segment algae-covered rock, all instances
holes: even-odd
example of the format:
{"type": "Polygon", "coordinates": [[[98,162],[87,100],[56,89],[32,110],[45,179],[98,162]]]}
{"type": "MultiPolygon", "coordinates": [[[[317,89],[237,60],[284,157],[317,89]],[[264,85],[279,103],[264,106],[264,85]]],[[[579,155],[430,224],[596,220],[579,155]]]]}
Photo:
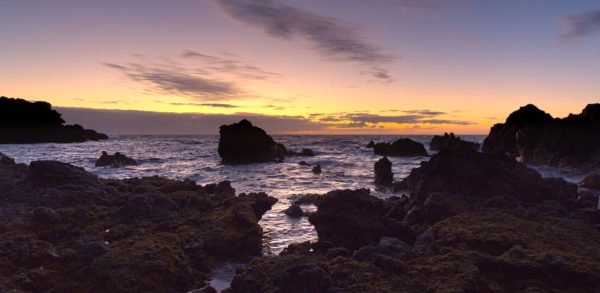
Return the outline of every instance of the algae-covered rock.
{"type": "Polygon", "coordinates": [[[261,217],[277,200],[263,193],[242,194],[238,197],[228,182],[207,186],[199,186],[189,181],[179,181],[158,177],[135,178],[122,180],[102,179],[80,168],[59,162],[47,161],[32,162],[29,166],[16,164],[8,162],[0,164],[0,268],[0,291],[35,292],[181,292],[204,287],[211,269],[223,261],[259,255],[262,249],[262,230],[258,223],[261,217]]]}

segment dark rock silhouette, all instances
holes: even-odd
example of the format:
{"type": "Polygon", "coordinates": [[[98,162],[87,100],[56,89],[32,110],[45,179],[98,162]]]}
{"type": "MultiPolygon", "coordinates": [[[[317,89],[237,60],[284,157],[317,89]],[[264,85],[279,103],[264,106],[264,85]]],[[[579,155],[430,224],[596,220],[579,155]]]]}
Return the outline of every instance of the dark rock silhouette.
{"type": "Polygon", "coordinates": [[[302,150],[298,152],[289,150],[286,155],[289,156],[313,156],[315,155],[313,150],[307,148],[303,148],[302,150]]]}
{"type": "Polygon", "coordinates": [[[373,148],[375,154],[385,156],[403,156],[407,157],[412,156],[428,156],[427,152],[422,144],[418,142],[412,140],[408,138],[403,138],[397,140],[392,143],[376,143],[373,148]]]}
{"type": "Polygon", "coordinates": [[[581,113],[576,115],[572,114],[565,118],[553,118],[533,105],[527,105],[509,115],[505,123],[494,125],[484,142],[482,150],[486,152],[509,155],[515,157],[519,157],[526,163],[554,166],[586,168],[600,168],[600,108],[600,104],[589,104],[581,113]]]}
{"type": "Polygon", "coordinates": [[[322,173],[322,169],[320,164],[318,164],[312,168],[312,172],[315,174],[320,174],[322,173]]]}
{"type": "Polygon", "coordinates": [[[245,119],[231,125],[224,125],[220,127],[220,136],[218,152],[224,164],[245,164],[249,163],[274,161],[277,159],[282,159],[287,153],[287,149],[281,144],[275,142],[272,137],[267,134],[263,129],[253,126],[250,121],[245,119]]]}
{"type": "Polygon", "coordinates": [[[298,164],[301,166],[310,166],[310,164],[305,161],[300,161],[298,164]]]}
{"type": "Polygon", "coordinates": [[[303,210],[297,205],[294,204],[284,211],[285,214],[292,218],[298,218],[303,216],[304,214],[303,210]]]}
{"type": "Polygon", "coordinates": [[[110,155],[103,150],[101,157],[96,161],[95,166],[98,167],[110,167],[117,168],[127,166],[134,166],[139,164],[134,159],[130,158],[123,154],[117,152],[113,155],[110,155]]]}
{"type": "Polygon", "coordinates": [[[277,200],[262,193],[239,194],[236,198],[235,191],[228,182],[198,187],[193,181],[177,181],[156,176],[121,180],[102,179],[80,168],[54,161],[37,161],[28,165],[18,164],[0,154],[0,254],[0,291],[17,292],[164,292],[176,291],[183,292],[204,287],[212,268],[229,259],[261,255],[263,232],[257,221],[277,200]],[[10,216],[1,216],[7,210],[10,216]]]}
{"type": "Polygon", "coordinates": [[[392,164],[387,157],[383,157],[374,164],[375,182],[376,185],[388,185],[392,184],[393,181],[392,164]]]}
{"type": "MultiPolygon", "coordinates": [[[[327,193],[318,203],[318,211],[308,218],[318,232],[320,242],[312,243],[312,249],[291,249],[277,257],[262,257],[254,260],[242,270],[238,271],[231,288],[232,292],[279,292],[284,286],[276,282],[276,277],[282,269],[302,264],[310,264],[321,268],[331,280],[333,288],[326,289],[338,292],[424,292],[447,291],[459,292],[518,291],[595,291],[600,285],[600,274],[597,269],[600,262],[600,237],[593,225],[600,221],[600,210],[585,204],[585,200],[578,195],[576,186],[562,180],[543,178],[535,171],[509,157],[461,149],[442,151],[413,171],[404,182],[410,192],[410,197],[395,197],[385,200],[370,195],[368,190],[340,190],[327,193]]],[[[294,284],[307,284],[314,275],[294,279],[294,284]]]]}
{"type": "Polygon", "coordinates": [[[442,136],[437,135],[432,137],[430,144],[430,149],[440,151],[438,150],[451,149],[463,149],[479,150],[480,144],[472,142],[465,141],[460,138],[455,136],[454,133],[446,133],[442,136]]]}
{"type": "Polygon", "coordinates": [[[65,121],[61,118],[61,114],[51,108],[50,104],[46,102],[31,102],[21,99],[8,98],[2,96],[0,99],[0,144],[18,144],[41,143],[63,143],[82,142],[90,140],[100,140],[109,138],[104,134],[98,133],[94,130],[86,129],[79,125],[64,125],[65,121]]]}
{"type": "Polygon", "coordinates": [[[372,139],[367,145],[366,147],[369,148],[374,148],[375,144],[375,143],[372,139]]]}

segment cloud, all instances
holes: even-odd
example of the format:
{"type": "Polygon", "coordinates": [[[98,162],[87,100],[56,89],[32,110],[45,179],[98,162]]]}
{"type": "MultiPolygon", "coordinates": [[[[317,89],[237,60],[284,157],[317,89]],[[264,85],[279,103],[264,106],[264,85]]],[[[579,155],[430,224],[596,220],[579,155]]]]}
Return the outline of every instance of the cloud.
{"type": "Polygon", "coordinates": [[[256,80],[263,81],[273,79],[279,75],[231,58],[208,55],[193,51],[184,51],[180,57],[184,63],[164,58],[137,57],[136,62],[123,64],[107,63],[100,63],[107,67],[122,72],[127,79],[143,86],[145,90],[157,93],[184,97],[199,101],[222,101],[252,98],[256,97],[241,87],[241,80],[256,80]]]}
{"type": "Polygon", "coordinates": [[[358,63],[368,68],[366,72],[378,81],[389,82],[391,78],[387,70],[381,67],[384,63],[392,62],[394,58],[382,52],[381,48],[368,42],[358,28],[339,19],[322,15],[290,6],[282,3],[277,3],[271,0],[214,0],[224,13],[243,23],[261,28],[269,35],[281,39],[290,40],[301,38],[310,43],[313,49],[329,59],[339,61],[345,61],[358,63]]]}
{"type": "Polygon", "coordinates": [[[218,103],[170,103],[171,105],[182,106],[197,106],[206,107],[225,108],[236,108],[240,107],[232,104],[218,103]]]}
{"type": "Polygon", "coordinates": [[[445,112],[428,110],[405,110],[400,112],[410,113],[405,115],[392,115],[390,116],[366,113],[348,113],[326,114],[313,114],[309,115],[309,118],[322,123],[326,123],[339,128],[366,128],[383,127],[379,124],[395,124],[399,125],[416,124],[440,124],[463,125],[471,125],[476,124],[470,121],[442,119],[437,117],[447,114],[445,112]]]}
{"type": "Polygon", "coordinates": [[[566,33],[558,37],[558,42],[568,42],[585,37],[594,33],[600,33],[600,9],[594,9],[596,10],[591,10],[578,14],[560,17],[559,21],[567,31],[566,33]]]}

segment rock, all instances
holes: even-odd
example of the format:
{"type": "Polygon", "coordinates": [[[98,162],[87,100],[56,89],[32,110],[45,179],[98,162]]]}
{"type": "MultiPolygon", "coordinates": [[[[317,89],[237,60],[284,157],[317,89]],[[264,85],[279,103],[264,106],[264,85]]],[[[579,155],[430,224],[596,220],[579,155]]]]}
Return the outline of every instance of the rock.
{"type": "Polygon", "coordinates": [[[303,216],[304,214],[303,210],[297,205],[292,205],[284,211],[285,214],[292,218],[299,218],[303,216]]]}
{"type": "Polygon", "coordinates": [[[460,137],[456,137],[453,133],[446,133],[442,136],[437,135],[432,137],[430,144],[430,149],[432,150],[455,149],[468,149],[477,151],[480,147],[480,144],[466,141],[462,140],[460,137]]]}
{"type": "Polygon", "coordinates": [[[587,189],[599,190],[600,192],[600,174],[594,173],[595,174],[590,174],[584,177],[584,178],[579,184],[580,187],[589,188],[587,189]]]}
{"type": "Polygon", "coordinates": [[[291,201],[292,199],[292,204],[297,205],[316,204],[321,200],[322,196],[321,194],[302,194],[300,195],[295,195],[290,197],[291,201]]]}
{"type": "Polygon", "coordinates": [[[528,105],[510,114],[505,123],[494,125],[491,130],[483,145],[483,151],[498,154],[504,154],[515,157],[519,157],[526,163],[546,165],[560,167],[573,167],[587,169],[600,167],[600,124],[595,114],[595,109],[600,108],[599,104],[590,104],[578,115],[572,114],[565,118],[554,118],[533,105],[528,105]]]}
{"type": "Polygon", "coordinates": [[[382,237],[385,227],[383,218],[386,213],[382,201],[370,195],[368,190],[364,189],[358,190],[338,190],[330,192],[323,196],[319,203],[317,212],[309,216],[309,222],[315,226],[320,240],[333,242],[336,246],[342,246],[352,250],[356,249],[362,246],[378,240],[382,237]]]}
{"type": "Polygon", "coordinates": [[[9,157],[2,153],[0,153],[0,164],[7,165],[13,165],[15,164],[15,160],[13,158],[9,157]]]}
{"type": "Polygon", "coordinates": [[[96,175],[87,172],[82,168],[73,166],[69,164],[53,161],[34,161],[29,166],[25,174],[24,183],[40,187],[53,187],[65,185],[88,186],[95,186],[99,184],[99,180],[96,175]]]}
{"type": "Polygon", "coordinates": [[[367,145],[366,147],[369,148],[374,148],[375,144],[375,143],[372,139],[367,145]]]}
{"type": "Polygon", "coordinates": [[[96,161],[95,166],[98,167],[109,167],[118,168],[126,166],[133,166],[138,165],[137,161],[122,154],[117,151],[114,155],[110,155],[103,151],[101,157],[96,161]]]}
{"type": "Polygon", "coordinates": [[[326,292],[331,287],[332,283],[331,278],[327,272],[317,265],[311,264],[297,264],[299,265],[294,265],[284,268],[275,279],[275,285],[278,289],[278,292],[298,292],[315,293],[326,292]]]}
{"type": "Polygon", "coordinates": [[[0,292],[184,292],[206,286],[211,270],[231,259],[245,259],[262,254],[263,229],[257,224],[261,217],[278,200],[263,193],[255,193],[235,195],[235,191],[227,181],[202,187],[188,181],[177,181],[156,176],[121,180],[99,178],[81,168],[53,161],[39,161],[29,165],[0,163],[0,273],[0,292]]]}
{"type": "Polygon", "coordinates": [[[280,254],[281,255],[291,255],[296,254],[305,255],[310,253],[311,247],[311,242],[309,241],[305,241],[305,242],[289,244],[280,254]]]}
{"type": "Polygon", "coordinates": [[[375,182],[376,185],[390,185],[393,181],[392,164],[387,157],[383,157],[383,158],[379,160],[374,164],[375,182]]]}
{"type": "Polygon", "coordinates": [[[287,152],[287,155],[290,156],[313,156],[315,155],[313,151],[313,150],[307,148],[303,148],[300,152],[290,151],[287,152]]]}
{"type": "Polygon", "coordinates": [[[375,262],[378,256],[384,256],[397,258],[411,252],[412,247],[401,241],[396,238],[390,237],[384,237],[380,239],[379,243],[370,245],[364,246],[353,253],[353,258],[360,261],[375,262]]]}
{"type": "Polygon", "coordinates": [[[312,168],[312,172],[315,174],[321,174],[322,172],[321,166],[322,165],[318,164],[312,168]]]}
{"type": "Polygon", "coordinates": [[[288,153],[286,148],[281,144],[276,143],[263,129],[253,126],[250,121],[244,119],[239,122],[231,125],[224,125],[220,127],[220,136],[218,150],[220,156],[224,164],[245,164],[249,163],[273,161],[279,158],[283,158],[288,153]]]}
{"type": "Polygon", "coordinates": [[[378,143],[374,145],[374,153],[378,155],[387,156],[408,156],[406,157],[415,156],[428,156],[427,152],[422,144],[418,142],[412,140],[408,138],[404,138],[396,140],[392,143],[378,143]]]}
{"type": "Polygon", "coordinates": [[[109,138],[105,134],[99,133],[93,130],[85,129],[79,125],[64,125],[65,121],[61,118],[61,114],[52,109],[50,104],[46,102],[31,102],[21,99],[8,98],[2,96],[0,99],[0,133],[0,144],[19,144],[42,143],[63,143],[82,142],[90,140],[101,140],[109,138]]]}
{"type": "Polygon", "coordinates": [[[310,164],[305,161],[300,161],[298,164],[301,166],[310,166],[310,164]]]}

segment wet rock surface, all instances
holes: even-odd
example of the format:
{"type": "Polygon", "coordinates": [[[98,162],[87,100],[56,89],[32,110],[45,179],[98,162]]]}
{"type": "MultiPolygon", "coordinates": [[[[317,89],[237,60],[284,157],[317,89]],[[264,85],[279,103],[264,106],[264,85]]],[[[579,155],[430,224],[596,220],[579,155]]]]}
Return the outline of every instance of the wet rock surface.
{"type": "Polygon", "coordinates": [[[0,291],[35,292],[181,292],[205,287],[211,269],[224,261],[261,254],[262,230],[258,223],[259,219],[277,200],[262,193],[236,194],[228,182],[198,187],[194,182],[171,180],[159,177],[134,178],[125,180],[101,179],[83,169],[59,162],[47,161],[32,162],[29,166],[2,159],[0,165],[0,291]]]}
{"type": "Polygon", "coordinates": [[[403,156],[407,157],[416,156],[427,156],[428,154],[424,146],[420,143],[415,141],[408,138],[402,138],[397,140],[392,143],[375,143],[373,146],[374,153],[378,155],[395,157],[396,156],[403,156]]]}
{"type": "Polygon", "coordinates": [[[559,167],[573,167],[589,169],[600,168],[600,104],[589,104],[579,115],[572,114],[564,118],[554,118],[533,105],[527,105],[509,115],[505,123],[497,124],[492,127],[488,136],[485,140],[482,148],[484,152],[509,155],[522,158],[524,162],[559,167]]]}
{"type": "Polygon", "coordinates": [[[578,291],[593,292],[600,284],[600,236],[594,226],[600,212],[596,208],[584,203],[575,185],[560,180],[543,178],[536,172],[508,157],[463,150],[458,151],[444,150],[412,172],[404,182],[411,197],[394,197],[384,200],[371,196],[367,190],[337,190],[325,194],[317,204],[319,210],[308,218],[318,231],[319,241],[311,244],[312,249],[298,249],[309,244],[291,247],[279,255],[254,259],[248,266],[238,272],[232,284],[231,292],[287,292],[288,288],[280,282],[282,272],[310,266],[306,276],[292,279],[301,292],[487,292],[578,291]],[[319,279],[320,291],[315,291],[310,279],[319,279]]]}
{"type": "Polygon", "coordinates": [[[42,143],[65,143],[82,142],[90,140],[98,140],[109,139],[106,135],[89,129],[85,129],[80,125],[65,125],[65,121],[61,118],[61,114],[52,109],[50,104],[45,102],[31,102],[21,99],[8,98],[2,96],[0,99],[0,134],[0,144],[19,144],[42,143]]]}
{"type": "Polygon", "coordinates": [[[127,166],[134,166],[139,165],[137,161],[121,153],[117,152],[113,155],[109,155],[108,153],[103,151],[101,156],[95,163],[95,167],[108,167],[117,168],[127,166]]]}

